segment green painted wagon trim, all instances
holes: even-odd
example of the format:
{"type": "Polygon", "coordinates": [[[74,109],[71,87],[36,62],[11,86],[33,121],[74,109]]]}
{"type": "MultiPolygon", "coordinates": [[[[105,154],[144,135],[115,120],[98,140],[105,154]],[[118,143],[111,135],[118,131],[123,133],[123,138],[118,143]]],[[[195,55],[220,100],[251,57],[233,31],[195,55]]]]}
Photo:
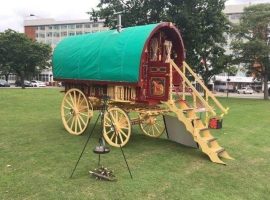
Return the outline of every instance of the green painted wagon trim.
{"type": "Polygon", "coordinates": [[[53,55],[53,74],[55,79],[91,80],[96,81],[130,82],[132,83],[138,82],[140,70],[141,56],[145,44],[152,31],[160,24],[152,24],[148,25],[125,28],[119,33],[117,30],[112,30],[90,34],[67,37],[60,42],[55,49],[53,55]]]}

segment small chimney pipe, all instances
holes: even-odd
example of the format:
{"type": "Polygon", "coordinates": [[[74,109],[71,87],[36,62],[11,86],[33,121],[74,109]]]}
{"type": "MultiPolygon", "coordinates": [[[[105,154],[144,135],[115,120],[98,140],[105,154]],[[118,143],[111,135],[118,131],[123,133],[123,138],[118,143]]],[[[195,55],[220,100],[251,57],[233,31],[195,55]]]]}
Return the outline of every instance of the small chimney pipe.
{"type": "Polygon", "coordinates": [[[121,21],[121,14],[118,14],[118,19],[117,17],[118,21],[117,19],[118,22],[117,27],[117,31],[120,33],[122,29],[120,28],[122,28],[121,21]]]}

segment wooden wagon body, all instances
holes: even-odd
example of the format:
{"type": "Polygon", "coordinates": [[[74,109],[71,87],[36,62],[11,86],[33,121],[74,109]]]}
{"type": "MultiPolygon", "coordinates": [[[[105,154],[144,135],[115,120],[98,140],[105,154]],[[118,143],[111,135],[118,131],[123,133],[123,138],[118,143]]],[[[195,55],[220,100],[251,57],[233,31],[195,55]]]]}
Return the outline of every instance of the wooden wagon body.
{"type": "Polygon", "coordinates": [[[61,108],[61,112],[63,123],[67,131],[76,135],[82,134],[86,130],[89,120],[93,115],[93,110],[101,109],[101,100],[103,95],[110,96],[109,109],[103,116],[103,136],[110,145],[118,147],[123,146],[128,142],[131,132],[131,125],[138,124],[146,135],[153,137],[158,137],[164,132],[163,114],[169,111],[175,113],[178,119],[183,122],[196,141],[213,162],[223,163],[218,157],[230,158],[226,151],[218,145],[203,122],[197,116],[196,107],[190,107],[185,98],[187,88],[196,103],[196,98],[204,105],[206,113],[216,114],[208,102],[208,98],[212,98],[218,107],[225,113],[227,112],[184,61],[185,57],[183,41],[177,28],[172,23],[164,22],[163,23],[125,28],[120,31],[114,30],[91,34],[69,37],[61,41],[57,46],[53,55],[53,71],[55,80],[63,82],[65,87],[65,94],[61,108]],[[206,98],[205,100],[187,78],[186,71],[194,77],[195,81],[199,82],[205,90],[206,98]],[[180,88],[182,96],[178,98],[177,106],[173,98],[173,88],[180,88]],[[138,117],[129,117],[129,112],[138,112],[138,117]],[[201,136],[196,135],[201,131],[201,136]]]}
{"type": "MultiPolygon", "coordinates": [[[[148,104],[158,104],[160,100],[164,101],[168,100],[169,94],[169,83],[170,79],[169,72],[168,54],[173,54],[175,63],[181,66],[184,59],[184,49],[182,40],[179,31],[170,23],[161,23],[144,26],[139,26],[123,29],[120,33],[116,30],[108,31],[99,33],[67,38],[57,46],[54,55],[54,76],[55,80],[63,81],[67,89],[80,84],[84,87],[84,93],[88,96],[92,96],[99,97],[105,94],[116,100],[142,102],[148,104]]],[[[180,76],[174,71],[174,85],[180,84],[180,76]]]]}

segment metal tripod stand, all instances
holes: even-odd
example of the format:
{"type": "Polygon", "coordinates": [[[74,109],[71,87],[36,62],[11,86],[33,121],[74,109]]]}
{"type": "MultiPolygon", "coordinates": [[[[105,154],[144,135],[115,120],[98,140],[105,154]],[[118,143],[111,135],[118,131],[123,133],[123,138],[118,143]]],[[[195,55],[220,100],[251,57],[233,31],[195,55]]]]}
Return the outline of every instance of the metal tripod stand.
{"type": "MultiPolygon", "coordinates": [[[[109,117],[112,122],[113,122],[112,119],[110,112],[108,110],[108,102],[110,98],[109,96],[103,96],[102,98],[103,104],[98,116],[90,133],[84,146],[78,159],[72,172],[70,176],[70,178],[72,178],[75,171],[84,152],[92,134],[93,134],[95,128],[100,117],[101,117],[101,123],[103,126],[103,120],[104,122],[103,116],[104,118],[104,113],[107,112],[109,113],[109,117]]],[[[120,145],[121,152],[122,154],[124,159],[128,170],[130,175],[131,179],[133,179],[129,166],[127,161],[123,150],[121,144],[120,145]]],[[[111,123],[112,125],[113,130],[116,131],[114,123],[111,123]]],[[[99,164],[100,162],[100,156],[99,158],[99,164]]]]}

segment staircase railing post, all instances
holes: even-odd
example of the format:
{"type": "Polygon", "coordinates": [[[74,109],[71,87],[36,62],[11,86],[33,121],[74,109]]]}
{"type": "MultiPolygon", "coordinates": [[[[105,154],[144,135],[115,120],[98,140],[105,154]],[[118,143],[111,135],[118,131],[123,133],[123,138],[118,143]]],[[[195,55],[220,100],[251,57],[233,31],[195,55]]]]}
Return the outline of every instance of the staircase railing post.
{"type": "MultiPolygon", "coordinates": [[[[184,78],[182,78],[182,93],[183,91],[182,96],[183,100],[185,100],[185,91],[186,93],[185,88],[185,83],[186,85],[184,78]]],[[[183,73],[185,76],[186,71],[184,63],[182,67],[183,69],[183,73]]]]}
{"type": "Polygon", "coordinates": [[[172,81],[173,77],[172,70],[172,65],[170,62],[170,80],[169,93],[170,97],[169,98],[171,103],[173,100],[173,95],[172,91],[173,85],[173,79],[172,81]]]}
{"type": "MultiPolygon", "coordinates": [[[[209,120],[209,114],[207,110],[206,109],[205,116],[205,124],[208,128],[209,120]]],[[[206,97],[206,101],[210,106],[209,102],[209,98],[208,93],[209,92],[205,91],[206,97]]]]}
{"type": "Polygon", "coordinates": [[[193,108],[197,109],[197,100],[196,96],[194,92],[192,92],[193,104],[193,108]]]}

